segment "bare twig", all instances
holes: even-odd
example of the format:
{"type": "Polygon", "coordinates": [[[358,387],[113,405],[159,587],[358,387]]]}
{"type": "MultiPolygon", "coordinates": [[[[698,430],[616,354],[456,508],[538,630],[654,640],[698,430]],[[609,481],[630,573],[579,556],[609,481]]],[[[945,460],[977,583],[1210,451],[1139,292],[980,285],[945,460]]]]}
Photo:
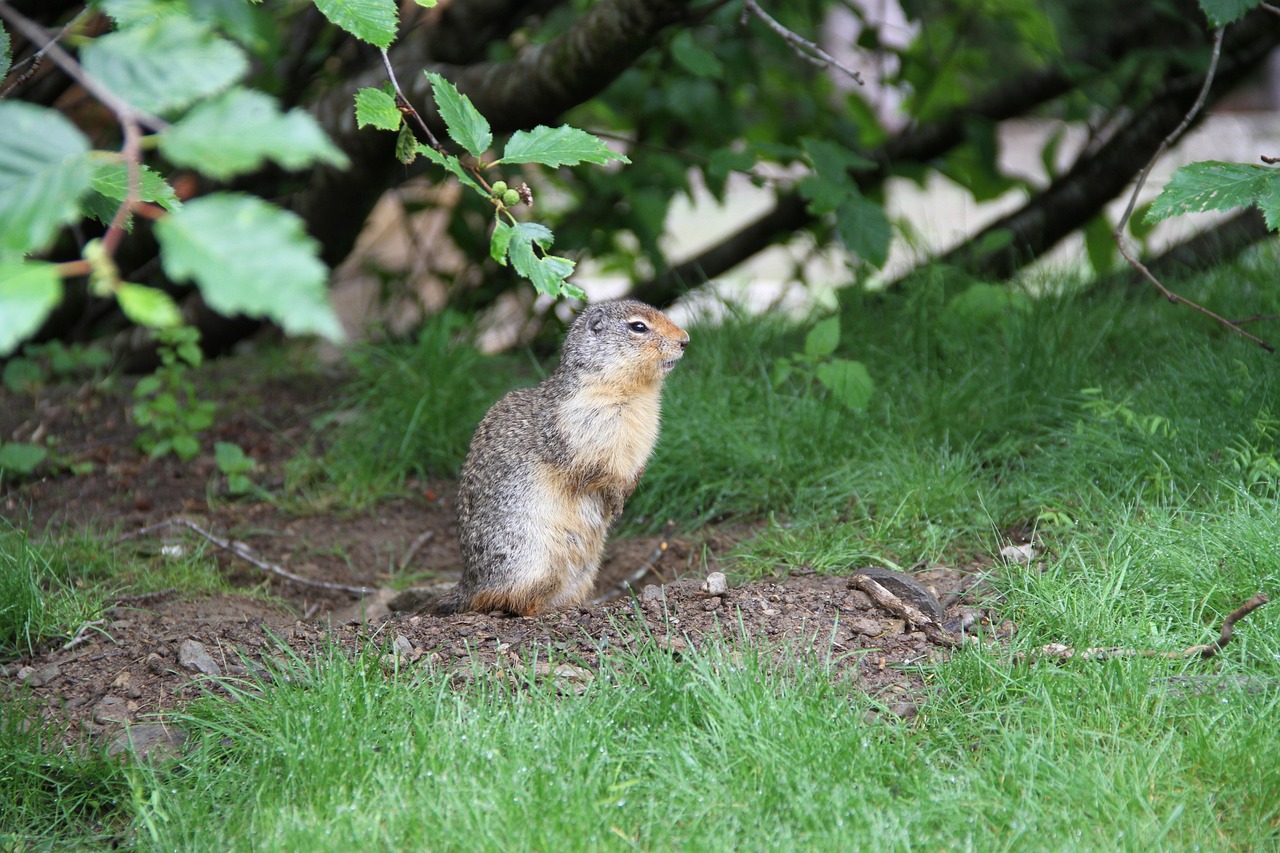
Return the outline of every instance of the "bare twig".
{"type": "Polygon", "coordinates": [[[1178,140],[1198,115],[1206,102],[1215,76],[1220,57],[1225,28],[1215,30],[1211,59],[1203,83],[1195,101],[1176,128],[1166,136],[1137,178],[1124,212],[1113,232],[1113,237],[1123,258],[1144,278],[1152,284],[1170,303],[1186,305],[1270,352],[1274,353],[1275,349],[1271,344],[1247,332],[1234,322],[1170,290],[1143,264],[1136,258],[1126,244],[1123,233],[1135,209],[1138,197],[1152,169],[1172,144],[1178,140]]]}
{"type": "Polygon", "coordinates": [[[860,85],[865,85],[859,72],[841,63],[816,44],[800,36],[783,25],[767,13],[753,0],[744,0],[744,20],[748,12],[754,15],[786,42],[792,46],[796,55],[805,60],[820,67],[833,67],[841,71],[860,85]]]}
{"type": "Polygon", "coordinates": [[[1267,321],[1280,319],[1280,314],[1255,314],[1248,317],[1237,319],[1233,321],[1236,325],[1242,325],[1248,323],[1267,321]]]}
{"type": "Polygon", "coordinates": [[[931,642],[947,648],[956,648],[961,644],[954,636],[930,617],[911,604],[902,600],[876,581],[866,575],[856,574],[849,579],[850,585],[864,592],[878,605],[905,621],[909,627],[922,631],[931,642]]]}
{"type": "Polygon", "coordinates": [[[435,534],[435,530],[427,530],[414,539],[407,549],[399,562],[399,569],[402,571],[408,567],[414,557],[421,548],[423,546],[433,538],[435,534]]]}
{"type": "Polygon", "coordinates": [[[417,125],[433,148],[442,154],[447,152],[432,132],[421,116],[404,95],[394,71],[387,52],[385,48],[380,50],[386,72],[396,94],[395,100],[397,108],[403,115],[415,121],[417,125]]]}
{"type": "Polygon", "coordinates": [[[68,650],[87,641],[90,635],[90,630],[94,629],[106,624],[106,620],[95,620],[81,625],[73,636],[69,641],[59,648],[60,651],[68,650]]]}
{"type": "Polygon", "coordinates": [[[128,535],[128,538],[144,535],[167,527],[180,526],[190,529],[213,544],[233,554],[263,570],[287,579],[301,585],[359,595],[364,595],[376,592],[374,588],[347,585],[315,580],[295,574],[275,564],[262,560],[255,556],[250,548],[242,543],[220,537],[205,530],[189,520],[182,518],[173,518],[147,527],[128,535]]]}
{"type": "Polygon", "coordinates": [[[0,16],[33,44],[45,44],[41,51],[48,55],[60,69],[119,117],[130,115],[141,125],[155,131],[160,131],[169,127],[168,123],[161,119],[134,107],[110,89],[85,73],[79,63],[56,43],[56,39],[40,26],[20,13],[4,0],[0,0],[0,16]]]}
{"type": "Polygon", "coordinates": [[[61,41],[68,32],[77,25],[81,18],[87,13],[87,9],[82,9],[64,26],[33,54],[12,65],[9,73],[19,72],[25,66],[29,64],[29,68],[14,77],[13,81],[0,93],[0,99],[4,99],[14,90],[24,84],[36,74],[42,65],[44,57],[50,45],[61,41]]]}
{"type": "Polygon", "coordinates": [[[1263,9],[1274,14],[1280,15],[1280,8],[1275,5],[1268,3],[1261,3],[1259,7],[1263,9]]]}
{"type": "Polygon", "coordinates": [[[1125,657],[1145,657],[1175,660],[1196,657],[1207,659],[1216,656],[1230,641],[1235,623],[1268,602],[1269,598],[1265,593],[1258,593],[1235,609],[1225,618],[1218,638],[1212,643],[1194,645],[1183,650],[1162,652],[1154,650],[1132,649],[1116,647],[1096,647],[1080,650],[1061,644],[1049,644],[1041,647],[1038,651],[1042,655],[1063,660],[1078,658],[1085,660],[1102,660],[1125,657]]]}

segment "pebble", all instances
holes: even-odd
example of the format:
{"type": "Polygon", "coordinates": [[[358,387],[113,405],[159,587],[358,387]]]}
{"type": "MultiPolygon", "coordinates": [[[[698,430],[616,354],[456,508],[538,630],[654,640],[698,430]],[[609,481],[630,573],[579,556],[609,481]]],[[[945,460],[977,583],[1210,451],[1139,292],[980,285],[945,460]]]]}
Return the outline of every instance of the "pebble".
{"type": "Polygon", "coordinates": [[[222,670],[209,654],[204,645],[192,639],[183,640],[179,648],[178,661],[181,666],[189,670],[196,671],[212,677],[218,677],[222,675],[222,670]]]}
{"type": "Polygon", "coordinates": [[[643,587],[641,594],[641,600],[644,602],[662,601],[665,597],[662,587],[654,584],[648,584],[643,587]]]}
{"type": "Polygon", "coordinates": [[[47,685],[61,674],[59,666],[53,662],[37,668],[25,666],[18,670],[17,677],[20,682],[34,688],[42,687],[47,685]]]}
{"type": "Polygon", "coordinates": [[[711,572],[708,576],[702,588],[713,596],[723,596],[728,589],[728,584],[726,576],[720,572],[711,572]]]}
{"type": "Polygon", "coordinates": [[[161,674],[165,672],[167,668],[167,664],[164,658],[153,651],[147,655],[144,662],[147,668],[152,672],[156,674],[161,674]]]}

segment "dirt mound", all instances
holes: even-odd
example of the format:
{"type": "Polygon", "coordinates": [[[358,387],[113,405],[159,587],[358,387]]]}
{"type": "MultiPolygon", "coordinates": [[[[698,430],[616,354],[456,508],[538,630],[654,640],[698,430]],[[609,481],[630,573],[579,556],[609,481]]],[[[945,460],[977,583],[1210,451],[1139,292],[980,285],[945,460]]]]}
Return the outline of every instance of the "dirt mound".
{"type": "Polygon", "coordinates": [[[292,653],[306,660],[333,643],[353,654],[370,651],[381,654],[387,667],[432,667],[465,682],[480,670],[525,672],[533,659],[543,662],[539,673],[570,691],[590,681],[603,656],[651,642],[676,656],[739,635],[764,646],[772,655],[816,659],[902,715],[912,714],[924,684],[910,665],[932,660],[944,651],[884,612],[843,578],[808,576],[730,588],[714,596],[696,579],[647,586],[635,597],[528,618],[478,614],[445,617],[393,614],[371,621],[298,620],[281,607],[243,596],[220,596],[190,601],[149,601],[147,607],[120,607],[82,643],[8,665],[5,679],[9,698],[25,693],[50,719],[67,721],[66,739],[119,740],[124,723],[163,723],[167,715],[188,700],[208,693],[226,695],[222,680],[259,676],[292,653]]]}

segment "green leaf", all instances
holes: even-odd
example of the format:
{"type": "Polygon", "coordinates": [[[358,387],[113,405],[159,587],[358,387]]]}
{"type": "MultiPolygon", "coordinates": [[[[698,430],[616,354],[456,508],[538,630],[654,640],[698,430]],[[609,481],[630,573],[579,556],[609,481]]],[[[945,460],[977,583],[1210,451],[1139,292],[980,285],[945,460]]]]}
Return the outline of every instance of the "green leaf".
{"type": "Polygon", "coordinates": [[[722,78],[724,74],[724,65],[714,53],[698,43],[691,31],[683,30],[674,37],[670,43],[671,57],[686,70],[695,76],[716,79],[722,78]]]}
{"type": "Polygon", "coordinates": [[[1194,212],[1231,210],[1256,204],[1262,211],[1268,227],[1272,230],[1280,229],[1280,171],[1272,167],[1248,164],[1207,161],[1186,165],[1176,170],[1152,206],[1146,217],[1148,221],[1155,222],[1177,215],[1194,212]]]}
{"type": "Polygon", "coordinates": [[[887,259],[892,236],[892,227],[885,212],[881,206],[859,194],[848,199],[836,212],[836,229],[840,239],[848,249],[864,261],[880,269],[887,259]]]}
{"type": "Polygon", "coordinates": [[[491,147],[493,139],[488,122],[476,109],[469,98],[459,92],[453,84],[438,73],[425,72],[431,83],[436,103],[449,135],[455,142],[477,158],[491,147]]]}
{"type": "Polygon", "coordinates": [[[159,18],[98,37],[81,49],[81,59],[86,72],[134,106],[147,112],[160,113],[178,109],[223,90],[244,75],[249,64],[242,50],[231,42],[215,36],[204,26],[185,16],[159,18]]]}
{"type": "Polygon", "coordinates": [[[416,150],[433,162],[445,168],[457,177],[459,181],[487,198],[489,194],[474,180],[461,164],[458,158],[452,155],[442,154],[429,146],[419,143],[416,150]]]}
{"type": "Polygon", "coordinates": [[[512,267],[522,276],[529,279],[539,293],[557,297],[574,288],[565,281],[575,268],[574,262],[565,258],[547,255],[539,257],[534,249],[535,244],[545,251],[553,244],[552,231],[541,224],[521,222],[513,227],[508,252],[512,267]]]}
{"type": "Polygon", "coordinates": [[[396,159],[406,165],[411,165],[416,159],[418,155],[417,150],[418,142],[410,126],[406,123],[401,126],[397,135],[395,150],[396,159]]]}
{"type": "Polygon", "coordinates": [[[603,164],[613,159],[630,164],[628,157],[611,150],[597,137],[579,129],[563,125],[557,128],[539,126],[530,131],[518,131],[512,134],[498,163],[537,163],[553,167],[577,165],[582,162],[603,164]]]}
{"type": "Polygon", "coordinates": [[[336,342],[343,338],[342,327],[326,296],[327,269],[318,257],[319,245],[306,234],[301,219],[260,199],[240,194],[220,193],[196,199],[157,223],[155,230],[162,249],[162,262],[167,275],[176,280],[195,280],[210,307],[224,315],[244,314],[272,319],[291,334],[316,333],[336,342]]]}
{"type": "MultiPolygon", "coordinates": [[[[166,450],[171,448],[178,457],[185,461],[192,459],[200,453],[200,445],[198,440],[195,436],[188,434],[179,434],[173,436],[168,440],[166,450]]],[[[154,449],[150,455],[156,457],[165,454],[154,449]]],[[[163,446],[167,442],[162,442],[157,448],[163,446]]]]}
{"type": "Polygon", "coordinates": [[[246,454],[239,445],[228,442],[215,442],[215,460],[219,470],[228,475],[237,474],[242,474],[252,471],[255,466],[254,460],[246,454]]]}
{"type": "Polygon", "coordinates": [[[162,328],[180,325],[183,320],[182,314],[173,299],[165,292],[151,287],[125,282],[116,289],[116,297],[125,315],[133,322],[151,328],[162,328]]]}
{"type": "Polygon", "coordinates": [[[839,343],[840,335],[840,319],[838,315],[828,318],[816,324],[807,334],[804,345],[804,353],[807,358],[814,359],[829,355],[835,351],[839,343]]]}
{"type": "Polygon", "coordinates": [[[0,442],[0,471],[7,473],[21,475],[29,474],[34,471],[39,464],[44,461],[48,454],[45,448],[37,445],[14,442],[8,443],[0,442]]]}
{"type": "Polygon", "coordinates": [[[62,300],[63,284],[54,264],[23,261],[0,262],[0,357],[9,354],[25,339],[38,330],[48,315],[62,300]]]}
{"type": "Polygon", "coordinates": [[[5,363],[2,377],[2,381],[5,388],[14,393],[26,393],[42,382],[44,378],[44,371],[37,362],[27,358],[15,357],[10,359],[5,363]]]}
{"type": "Polygon", "coordinates": [[[875,390],[875,384],[866,368],[861,362],[843,359],[834,359],[818,365],[815,370],[815,375],[821,384],[838,400],[849,409],[856,412],[865,411],[875,390]]]}
{"type": "Polygon", "coordinates": [[[0,81],[8,74],[12,64],[11,39],[9,35],[3,26],[0,26],[0,81]]]}
{"type": "Polygon", "coordinates": [[[396,39],[398,25],[398,14],[396,0],[315,0],[316,6],[329,21],[359,39],[385,49],[396,39]]]}
{"type": "Polygon", "coordinates": [[[269,159],[287,170],[296,171],[318,161],[345,168],[348,159],[330,140],[313,117],[299,108],[282,114],[275,99],[263,93],[237,87],[195,107],[180,121],[159,135],[160,151],[176,164],[188,166],[219,180],[255,170],[269,159]]]}
{"type": "Polygon", "coordinates": [[[819,215],[835,211],[853,195],[858,194],[857,186],[849,173],[850,169],[867,168],[875,164],[838,144],[819,139],[806,138],[801,141],[805,151],[813,165],[813,173],[797,183],[797,190],[810,201],[808,208],[811,213],[819,215]]]}
{"type": "Polygon", "coordinates": [[[77,199],[90,185],[89,146],[87,140],[72,124],[55,111],[21,102],[2,102],[0,106],[0,253],[20,254],[42,249],[51,242],[62,225],[76,220],[80,216],[77,199]]]}
{"type": "MultiPolygon", "coordinates": [[[[123,162],[99,163],[94,167],[91,177],[91,186],[96,193],[118,204],[126,198],[128,190],[128,167],[123,162]]],[[[155,203],[169,210],[174,210],[182,205],[172,188],[160,174],[142,164],[139,174],[139,196],[142,201],[155,203]]]]}
{"type": "Polygon", "coordinates": [[[507,262],[507,252],[515,230],[510,225],[498,219],[491,237],[490,250],[491,257],[500,264],[505,266],[507,262]]]}
{"type": "Polygon", "coordinates": [[[1118,250],[1112,234],[1112,229],[1104,215],[1099,215],[1090,220],[1083,229],[1086,252],[1095,275],[1102,276],[1112,271],[1116,265],[1118,250]]]}
{"type": "Polygon", "coordinates": [[[403,118],[392,95],[379,89],[365,87],[357,91],[355,98],[356,119],[358,128],[369,126],[382,130],[396,130],[400,128],[403,118]]]}
{"type": "Polygon", "coordinates": [[[1199,0],[1199,4],[1212,26],[1220,27],[1240,19],[1248,12],[1260,5],[1261,0],[1199,0]]]}

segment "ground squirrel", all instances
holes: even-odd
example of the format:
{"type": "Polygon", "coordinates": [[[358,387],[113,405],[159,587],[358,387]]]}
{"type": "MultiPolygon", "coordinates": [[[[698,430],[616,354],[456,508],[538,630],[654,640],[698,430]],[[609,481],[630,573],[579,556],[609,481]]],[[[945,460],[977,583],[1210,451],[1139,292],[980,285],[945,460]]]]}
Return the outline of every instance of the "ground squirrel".
{"type": "Polygon", "coordinates": [[[439,598],[430,608],[438,613],[499,610],[525,616],[584,601],[593,589],[609,529],[639,481],[659,433],[661,388],[665,377],[681,357],[690,337],[662,312],[639,301],[625,299],[589,305],[574,322],[564,342],[559,368],[538,386],[509,392],[490,409],[475,431],[462,471],[457,505],[463,565],[459,587],[439,598]]]}

